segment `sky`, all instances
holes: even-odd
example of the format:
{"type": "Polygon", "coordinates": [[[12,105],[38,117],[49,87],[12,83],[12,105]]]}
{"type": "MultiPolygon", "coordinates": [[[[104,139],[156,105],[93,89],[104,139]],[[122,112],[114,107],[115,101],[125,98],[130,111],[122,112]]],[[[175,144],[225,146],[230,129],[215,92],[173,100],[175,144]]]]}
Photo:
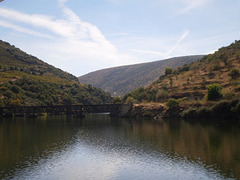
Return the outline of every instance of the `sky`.
{"type": "Polygon", "coordinates": [[[42,60],[74,75],[80,76],[93,71],[116,66],[133,64],[165,59],[172,57],[191,55],[197,55],[213,53],[221,47],[229,45],[236,40],[240,39],[240,0],[130,0],[18,0],[0,0],[0,39],[9,43],[19,48],[27,53],[37,57],[42,60]]]}

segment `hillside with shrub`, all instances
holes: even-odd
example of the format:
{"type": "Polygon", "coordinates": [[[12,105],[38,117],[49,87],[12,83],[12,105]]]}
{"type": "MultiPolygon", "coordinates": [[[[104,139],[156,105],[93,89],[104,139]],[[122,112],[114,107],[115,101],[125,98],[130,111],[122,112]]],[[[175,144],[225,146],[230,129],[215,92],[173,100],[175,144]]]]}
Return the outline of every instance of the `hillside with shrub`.
{"type": "Polygon", "coordinates": [[[239,101],[240,97],[240,41],[236,41],[227,47],[223,47],[214,53],[205,56],[196,62],[190,63],[176,69],[168,68],[165,69],[165,74],[159,77],[159,79],[146,88],[141,87],[125,95],[123,99],[125,101],[130,101],[139,103],[144,102],[156,102],[165,103],[174,99],[182,109],[193,108],[192,116],[185,113],[185,117],[200,117],[202,113],[207,113],[204,115],[211,117],[216,117],[212,111],[217,112],[223,112],[224,107],[229,111],[227,115],[232,114],[233,118],[238,116],[240,111],[240,105],[239,101]]]}
{"type": "Polygon", "coordinates": [[[164,74],[164,71],[166,67],[176,68],[185,64],[196,61],[204,56],[187,56],[181,57],[172,58],[165,60],[156,61],[152,62],[139,64],[123,66],[100,70],[79,77],[79,83],[90,84],[96,87],[98,87],[108,92],[113,96],[123,96],[127,93],[132,91],[137,88],[144,86],[150,85],[153,81],[157,80],[159,76],[164,74]]]}
{"type": "Polygon", "coordinates": [[[23,105],[49,105],[72,104],[89,104],[110,103],[112,100],[110,94],[106,93],[102,90],[94,87],[90,85],[84,85],[79,83],[77,77],[70,74],[52,66],[46,63],[31,55],[29,55],[17,48],[13,46],[6,42],[0,41],[0,106],[23,105]]]}

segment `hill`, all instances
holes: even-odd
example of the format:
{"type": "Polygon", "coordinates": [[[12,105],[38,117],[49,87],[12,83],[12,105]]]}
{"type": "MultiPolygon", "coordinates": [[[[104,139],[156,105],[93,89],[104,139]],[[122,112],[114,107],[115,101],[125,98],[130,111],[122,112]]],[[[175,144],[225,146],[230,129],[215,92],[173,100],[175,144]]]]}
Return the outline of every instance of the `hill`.
{"type": "Polygon", "coordinates": [[[146,101],[165,102],[171,98],[178,99],[187,98],[188,100],[197,101],[206,98],[208,90],[209,85],[214,84],[218,84],[221,88],[221,92],[223,95],[222,99],[229,99],[236,98],[240,97],[240,41],[236,41],[230,45],[226,47],[221,48],[213,54],[205,56],[196,62],[191,63],[170,71],[164,75],[160,76],[158,80],[154,82],[149,86],[145,88],[140,88],[135,90],[128,94],[124,97],[125,101],[129,96],[140,102],[146,101]]]}
{"type": "Polygon", "coordinates": [[[69,104],[87,104],[104,103],[111,102],[112,98],[111,98],[110,94],[106,93],[100,89],[94,87],[90,85],[79,84],[77,77],[70,74],[52,66],[33,56],[27,54],[14,46],[12,46],[8,43],[0,40],[0,106],[11,105],[46,105],[69,104]]]}
{"type": "Polygon", "coordinates": [[[102,89],[108,92],[113,96],[122,96],[129,92],[133,91],[133,90],[142,86],[146,86],[150,84],[155,80],[161,75],[163,74],[166,67],[176,68],[183,65],[197,60],[204,57],[200,55],[198,56],[190,56],[171,58],[166,60],[162,60],[153,62],[139,64],[124,66],[117,67],[106,69],[101,70],[89,73],[78,78],[80,83],[89,84],[102,89]]]}
{"type": "Polygon", "coordinates": [[[240,118],[240,41],[236,41],[227,47],[221,48],[213,54],[208,55],[195,62],[185,65],[174,70],[169,68],[165,70],[165,75],[160,76],[158,80],[154,82],[149,86],[145,88],[139,88],[124,96],[123,101],[130,102],[141,103],[141,106],[135,105],[133,109],[133,116],[155,116],[159,118],[173,119],[177,119],[181,118],[190,120],[194,120],[198,119],[204,122],[234,123],[238,123],[240,118]],[[168,107],[167,109],[161,108],[156,111],[156,108],[159,103],[163,107],[168,107]],[[147,101],[150,103],[152,108],[149,108],[151,106],[146,106],[147,101]],[[145,109],[148,108],[148,110],[143,113],[141,109],[145,109]],[[164,102],[167,106],[163,105],[164,102]]]}

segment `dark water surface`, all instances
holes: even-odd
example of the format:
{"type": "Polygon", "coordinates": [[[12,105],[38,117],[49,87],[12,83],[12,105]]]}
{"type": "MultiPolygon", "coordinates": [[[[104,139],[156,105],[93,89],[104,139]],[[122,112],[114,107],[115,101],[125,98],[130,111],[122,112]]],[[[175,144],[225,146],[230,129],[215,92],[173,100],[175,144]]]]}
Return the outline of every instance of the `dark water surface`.
{"type": "Polygon", "coordinates": [[[34,119],[21,118],[0,120],[0,179],[42,179],[46,180],[73,179],[95,179],[100,180],[129,179],[133,180],[172,179],[240,179],[240,129],[236,126],[220,126],[193,124],[184,121],[174,122],[134,121],[130,121],[126,119],[111,119],[106,115],[89,115],[85,118],[81,119],[63,116],[45,116],[34,119]]]}

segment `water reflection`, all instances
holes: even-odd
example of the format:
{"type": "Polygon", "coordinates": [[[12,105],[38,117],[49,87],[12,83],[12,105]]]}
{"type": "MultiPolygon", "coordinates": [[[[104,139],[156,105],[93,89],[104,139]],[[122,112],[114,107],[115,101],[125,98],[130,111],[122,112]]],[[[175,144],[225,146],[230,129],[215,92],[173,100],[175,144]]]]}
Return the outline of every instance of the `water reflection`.
{"type": "Polygon", "coordinates": [[[0,179],[112,179],[223,179],[227,178],[240,179],[240,152],[240,147],[239,143],[240,137],[240,132],[238,127],[221,128],[210,125],[191,124],[183,121],[167,122],[141,121],[131,121],[127,119],[111,119],[106,115],[89,115],[83,119],[75,118],[68,116],[45,116],[35,119],[26,119],[22,118],[12,119],[5,119],[0,122],[0,179]]]}

